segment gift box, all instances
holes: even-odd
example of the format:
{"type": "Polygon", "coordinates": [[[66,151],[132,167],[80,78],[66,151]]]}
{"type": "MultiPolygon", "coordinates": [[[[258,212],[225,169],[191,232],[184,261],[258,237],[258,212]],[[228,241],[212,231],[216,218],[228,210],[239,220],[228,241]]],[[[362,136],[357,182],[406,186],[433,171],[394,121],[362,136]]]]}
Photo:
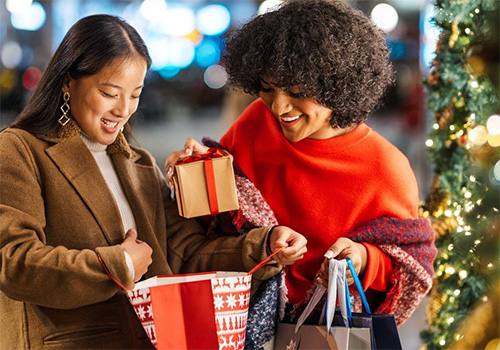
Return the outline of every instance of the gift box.
{"type": "Polygon", "coordinates": [[[187,157],[179,161],[175,166],[173,180],[175,189],[178,208],[180,215],[187,218],[209,215],[215,215],[219,213],[239,209],[238,198],[237,198],[232,159],[227,153],[220,149],[210,148],[206,155],[187,157]]]}
{"type": "Polygon", "coordinates": [[[282,249],[278,249],[256,266],[249,272],[216,272],[154,277],[136,284],[134,289],[127,292],[128,298],[134,310],[149,338],[156,349],[218,349],[223,350],[244,349],[247,320],[250,297],[252,274],[257,270],[269,262],[272,257],[282,249]]]}

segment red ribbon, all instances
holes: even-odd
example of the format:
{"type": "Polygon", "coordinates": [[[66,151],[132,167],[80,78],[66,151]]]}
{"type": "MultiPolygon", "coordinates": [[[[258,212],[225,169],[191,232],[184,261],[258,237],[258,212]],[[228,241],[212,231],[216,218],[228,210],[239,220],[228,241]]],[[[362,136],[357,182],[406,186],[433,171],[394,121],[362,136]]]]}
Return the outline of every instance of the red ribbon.
{"type": "Polygon", "coordinates": [[[201,160],[205,160],[223,157],[224,156],[226,155],[224,151],[220,149],[216,148],[209,148],[206,154],[189,156],[185,158],[181,159],[176,162],[176,164],[184,164],[193,162],[201,160]]]}
{"type": "Polygon", "coordinates": [[[185,164],[197,161],[204,160],[204,168],[208,194],[209,203],[211,215],[217,215],[219,211],[218,201],[216,191],[215,179],[212,159],[219,158],[225,156],[225,152],[220,149],[216,148],[209,148],[206,154],[200,155],[196,155],[190,156],[176,162],[176,164],[185,164]]]}

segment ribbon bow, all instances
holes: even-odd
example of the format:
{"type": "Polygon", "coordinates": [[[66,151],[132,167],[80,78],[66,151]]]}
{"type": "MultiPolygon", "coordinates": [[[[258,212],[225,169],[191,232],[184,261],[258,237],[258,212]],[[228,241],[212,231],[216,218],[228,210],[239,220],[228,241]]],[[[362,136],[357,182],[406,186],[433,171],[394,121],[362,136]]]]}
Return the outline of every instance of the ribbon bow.
{"type": "Polygon", "coordinates": [[[223,150],[216,148],[209,148],[206,154],[198,155],[194,155],[186,157],[177,161],[176,164],[184,164],[193,162],[201,160],[205,160],[218,158],[222,157],[226,155],[223,150]]]}

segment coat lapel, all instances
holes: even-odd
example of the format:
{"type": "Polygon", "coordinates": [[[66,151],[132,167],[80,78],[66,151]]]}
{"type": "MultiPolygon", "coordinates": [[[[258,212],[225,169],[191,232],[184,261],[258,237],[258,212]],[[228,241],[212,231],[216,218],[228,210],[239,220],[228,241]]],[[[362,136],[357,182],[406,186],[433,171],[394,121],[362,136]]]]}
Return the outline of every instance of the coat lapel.
{"type": "Polygon", "coordinates": [[[157,192],[153,166],[148,166],[136,163],[139,156],[129,159],[121,153],[116,153],[111,155],[113,162],[123,189],[125,193],[135,218],[139,238],[141,239],[141,233],[151,232],[154,233],[154,223],[152,222],[154,214],[154,209],[151,204],[156,204],[156,200],[157,192]]]}
{"type": "Polygon", "coordinates": [[[128,159],[123,153],[112,154],[112,159],[122,186],[134,215],[139,239],[147,243],[153,250],[152,258],[153,262],[149,267],[146,276],[150,277],[158,275],[173,274],[167,263],[166,257],[163,252],[166,250],[166,239],[164,242],[158,241],[161,236],[161,232],[155,232],[155,221],[157,213],[157,203],[162,199],[158,198],[160,192],[158,186],[158,182],[155,175],[155,169],[154,165],[146,165],[137,163],[137,156],[128,159]]]}
{"type": "Polygon", "coordinates": [[[119,244],[123,241],[124,233],[120,220],[120,214],[114,199],[92,155],[79,136],[74,136],[65,139],[45,150],[48,155],[79,194],[90,210],[101,228],[107,241],[111,245],[119,244]]]}

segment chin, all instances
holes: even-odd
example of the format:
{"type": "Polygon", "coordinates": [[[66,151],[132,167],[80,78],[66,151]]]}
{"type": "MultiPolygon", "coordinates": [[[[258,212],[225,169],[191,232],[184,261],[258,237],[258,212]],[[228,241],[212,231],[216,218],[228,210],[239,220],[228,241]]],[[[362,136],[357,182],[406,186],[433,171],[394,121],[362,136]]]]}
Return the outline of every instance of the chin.
{"type": "Polygon", "coordinates": [[[98,140],[96,141],[104,145],[108,145],[108,146],[115,142],[117,135],[112,136],[114,137],[107,137],[101,138],[98,140]]]}
{"type": "Polygon", "coordinates": [[[302,140],[304,138],[301,136],[296,134],[292,134],[284,132],[283,133],[284,137],[290,142],[297,142],[302,140]]]}

